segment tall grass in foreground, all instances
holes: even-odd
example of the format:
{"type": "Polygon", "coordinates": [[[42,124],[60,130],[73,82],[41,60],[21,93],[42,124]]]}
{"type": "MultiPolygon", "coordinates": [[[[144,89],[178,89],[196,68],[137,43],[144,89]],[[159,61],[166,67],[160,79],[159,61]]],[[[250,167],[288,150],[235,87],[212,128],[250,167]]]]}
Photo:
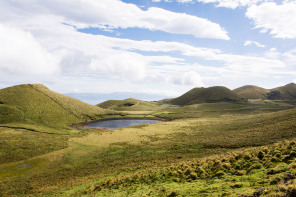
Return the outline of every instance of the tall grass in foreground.
{"type": "Polygon", "coordinates": [[[207,194],[213,196],[237,196],[241,195],[256,196],[262,195],[267,196],[295,196],[296,192],[296,145],[295,141],[286,141],[276,144],[259,148],[253,148],[242,151],[236,151],[218,156],[208,157],[190,162],[185,162],[181,164],[177,164],[161,170],[150,170],[140,171],[130,175],[108,179],[98,183],[85,190],[85,193],[97,196],[112,194],[119,196],[124,196],[128,191],[131,196],[135,194],[150,194],[152,196],[189,196],[194,195],[198,196],[207,194]],[[202,184],[205,180],[208,184],[206,185],[202,184]],[[191,188],[185,186],[189,184],[191,188]],[[210,187],[216,187],[216,190],[210,187]],[[178,187],[175,183],[179,183],[178,187]],[[150,188],[154,188],[153,192],[150,188]],[[165,190],[160,190],[161,187],[165,190]]]}

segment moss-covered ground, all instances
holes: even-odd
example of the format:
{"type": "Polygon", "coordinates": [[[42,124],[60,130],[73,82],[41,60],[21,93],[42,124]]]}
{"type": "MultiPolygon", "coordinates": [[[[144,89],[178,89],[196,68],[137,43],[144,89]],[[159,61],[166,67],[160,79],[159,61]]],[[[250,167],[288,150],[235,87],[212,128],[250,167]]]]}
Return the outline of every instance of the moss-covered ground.
{"type": "MultiPolygon", "coordinates": [[[[85,195],[90,196],[238,196],[242,195],[253,196],[256,192],[263,196],[282,195],[293,196],[295,191],[296,147],[294,140],[296,136],[296,109],[289,104],[269,102],[255,102],[251,103],[216,103],[200,104],[182,107],[174,106],[153,106],[154,110],[146,108],[149,114],[135,113],[134,109],[131,116],[152,116],[168,118],[172,121],[112,130],[100,130],[81,128],[81,130],[71,130],[62,126],[55,128],[32,123],[7,123],[0,125],[0,196],[81,196],[85,195]]],[[[129,113],[128,108],[124,108],[125,114],[129,113]]]]}

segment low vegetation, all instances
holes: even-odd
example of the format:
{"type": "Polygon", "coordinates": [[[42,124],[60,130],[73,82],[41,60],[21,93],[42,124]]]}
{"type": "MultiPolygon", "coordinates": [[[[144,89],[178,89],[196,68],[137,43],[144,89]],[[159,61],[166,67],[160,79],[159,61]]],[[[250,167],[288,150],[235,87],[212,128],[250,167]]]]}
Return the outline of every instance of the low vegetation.
{"type": "Polygon", "coordinates": [[[1,120],[0,129],[0,196],[172,196],[296,196],[296,109],[291,103],[268,100],[250,100],[246,102],[221,102],[201,103],[183,106],[169,105],[162,106],[156,102],[147,102],[130,99],[122,101],[110,101],[103,104],[102,108],[85,104],[51,91],[42,86],[23,85],[14,87],[22,94],[32,98],[21,97],[20,101],[14,97],[15,90],[4,89],[0,91],[0,116],[1,120]],[[98,118],[129,116],[145,117],[150,116],[166,118],[172,121],[153,124],[139,125],[127,128],[111,130],[98,130],[81,127],[77,130],[69,128],[69,124],[98,118]],[[67,117],[53,118],[54,114],[67,117]],[[46,113],[41,110],[50,109],[46,113]],[[115,109],[121,112],[110,111],[115,109]],[[46,117],[41,116],[48,112],[46,117]]]}
{"type": "Polygon", "coordinates": [[[51,91],[43,85],[35,84],[28,84],[26,85],[20,85],[7,88],[0,90],[0,100],[2,104],[0,104],[0,124],[15,123],[22,123],[45,126],[53,128],[68,129],[68,125],[81,122],[88,120],[95,119],[109,113],[98,107],[87,104],[70,97],[65,96],[51,91]]]}
{"type": "Polygon", "coordinates": [[[292,83],[283,86],[271,89],[266,89],[259,87],[255,86],[251,86],[249,85],[238,88],[232,91],[239,95],[245,98],[250,99],[258,99],[281,100],[296,100],[296,84],[292,83]]]}
{"type": "Polygon", "coordinates": [[[32,158],[32,157],[47,153],[61,149],[66,148],[67,144],[68,136],[62,135],[54,135],[45,133],[33,132],[29,132],[28,130],[22,129],[0,128],[0,165],[6,163],[20,161],[32,158]]]}
{"type": "Polygon", "coordinates": [[[137,99],[131,98],[123,100],[109,100],[99,104],[97,106],[102,108],[105,109],[109,109],[121,111],[154,111],[158,109],[158,105],[154,102],[150,102],[142,101],[137,99]]]}
{"type": "Polygon", "coordinates": [[[145,196],[234,196],[296,196],[296,145],[295,141],[283,141],[283,142],[268,146],[264,146],[259,148],[254,148],[231,152],[217,156],[208,157],[201,159],[172,165],[166,168],[159,170],[145,170],[137,172],[133,174],[107,179],[91,186],[84,192],[88,194],[94,193],[98,196],[108,196],[112,195],[117,196],[145,196]]]}
{"type": "Polygon", "coordinates": [[[177,98],[171,100],[170,103],[176,105],[188,105],[200,103],[215,102],[237,102],[244,101],[243,97],[240,96],[235,93],[229,89],[225,87],[219,86],[215,86],[217,87],[203,88],[195,88],[187,92],[181,96],[177,98]]]}

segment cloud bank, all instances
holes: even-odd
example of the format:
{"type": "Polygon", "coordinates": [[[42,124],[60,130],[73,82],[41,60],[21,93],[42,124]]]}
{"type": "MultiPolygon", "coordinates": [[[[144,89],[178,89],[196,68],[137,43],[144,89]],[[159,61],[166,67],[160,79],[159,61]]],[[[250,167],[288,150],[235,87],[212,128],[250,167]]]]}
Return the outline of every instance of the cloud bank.
{"type": "Polygon", "coordinates": [[[261,29],[262,33],[268,32],[276,38],[289,39],[296,39],[296,1],[288,3],[278,4],[273,2],[269,2],[258,5],[253,5],[249,7],[246,13],[247,17],[254,21],[255,28],[261,29]]]}
{"type": "MultiPolygon", "coordinates": [[[[22,79],[21,83],[30,82],[34,79],[56,86],[66,86],[68,92],[74,89],[84,89],[88,91],[106,92],[123,90],[128,91],[140,91],[144,89],[153,93],[174,92],[184,92],[184,89],[211,84],[215,84],[231,86],[234,80],[242,83],[255,79],[269,78],[278,75],[291,75],[295,74],[293,67],[296,57],[295,51],[280,52],[275,50],[268,51],[263,55],[251,54],[247,55],[228,53],[215,48],[199,47],[178,42],[139,40],[117,38],[101,35],[86,34],[78,31],[78,28],[84,28],[93,27],[106,29],[111,31],[117,28],[138,28],[162,31],[174,34],[189,34],[197,37],[221,39],[225,40],[229,39],[226,31],[217,24],[206,19],[153,7],[145,11],[133,4],[129,4],[116,0],[104,0],[100,1],[82,0],[65,1],[59,0],[46,1],[28,0],[20,1],[14,0],[8,1],[0,0],[0,43],[3,43],[0,49],[0,73],[2,81],[9,81],[22,79]]],[[[276,29],[276,24],[267,26],[268,22],[266,13],[262,10],[262,18],[259,12],[262,8],[258,5],[249,6],[247,15],[253,20],[259,22],[255,28],[276,29]]],[[[285,28],[271,34],[280,37],[285,37],[294,33],[285,28]]],[[[252,41],[246,41],[244,45],[255,45],[263,48],[262,44],[252,41]]],[[[281,5],[272,4],[276,11],[281,5]]]]}

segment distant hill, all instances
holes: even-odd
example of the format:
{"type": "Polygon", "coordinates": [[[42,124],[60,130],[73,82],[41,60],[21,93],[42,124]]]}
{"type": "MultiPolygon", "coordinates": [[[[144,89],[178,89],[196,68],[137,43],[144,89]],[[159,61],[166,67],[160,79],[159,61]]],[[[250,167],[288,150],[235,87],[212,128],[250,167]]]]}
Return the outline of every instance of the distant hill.
{"type": "Polygon", "coordinates": [[[87,120],[93,119],[100,115],[105,114],[106,111],[96,106],[90,105],[75,99],[52,91],[40,84],[27,84],[25,85],[20,85],[7,88],[0,90],[0,123],[19,122],[37,124],[53,127],[65,127],[70,124],[81,122],[87,120]]]}
{"type": "Polygon", "coordinates": [[[65,93],[65,95],[72,97],[90,104],[95,105],[102,102],[110,100],[123,100],[127,98],[136,98],[143,101],[157,101],[167,97],[166,96],[161,94],[150,94],[146,93],[128,92],[114,92],[112,93],[65,93]]]}
{"type": "Polygon", "coordinates": [[[268,90],[257,86],[251,85],[247,85],[233,90],[233,92],[234,92],[242,97],[249,99],[266,99],[267,97],[266,93],[267,95],[268,90]]]}
{"type": "Polygon", "coordinates": [[[267,93],[267,99],[274,100],[296,100],[296,84],[294,83],[290,83],[290,84],[272,89],[267,93]]]}
{"type": "Polygon", "coordinates": [[[176,105],[187,105],[200,103],[211,102],[232,102],[243,101],[243,98],[230,90],[228,88],[220,86],[214,86],[216,87],[202,88],[195,88],[187,92],[181,96],[177,98],[171,100],[170,103],[176,105]]]}
{"type": "Polygon", "coordinates": [[[259,99],[278,100],[296,100],[296,84],[294,83],[290,83],[290,84],[272,89],[265,89],[260,87],[254,86],[249,85],[238,88],[233,90],[234,92],[243,97],[249,99],[259,99]]]}
{"type": "Polygon", "coordinates": [[[152,110],[158,106],[158,105],[152,102],[147,102],[132,98],[127,98],[129,99],[119,100],[109,100],[99,104],[97,106],[105,109],[109,109],[123,111],[146,111],[152,110]]]}

